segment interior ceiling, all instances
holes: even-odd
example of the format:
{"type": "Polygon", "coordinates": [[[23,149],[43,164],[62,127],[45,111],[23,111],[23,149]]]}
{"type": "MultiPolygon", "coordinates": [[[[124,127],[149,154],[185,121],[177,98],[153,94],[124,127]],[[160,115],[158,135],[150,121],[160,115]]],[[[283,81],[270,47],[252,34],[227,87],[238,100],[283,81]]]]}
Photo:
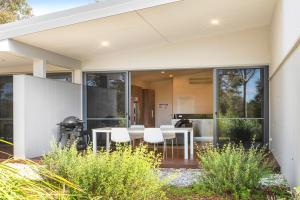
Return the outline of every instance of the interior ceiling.
{"type": "Polygon", "coordinates": [[[182,41],[205,36],[221,34],[258,27],[270,25],[276,0],[183,0],[178,2],[127,13],[59,28],[58,28],[13,38],[22,42],[59,53],[63,55],[83,60],[86,60],[96,55],[100,55],[119,51],[135,49],[168,43],[182,41]],[[210,24],[211,19],[220,19],[220,25],[214,26],[210,24]],[[101,46],[101,41],[110,41],[110,47],[104,47],[101,46]]]}
{"type": "Polygon", "coordinates": [[[186,69],[184,70],[165,70],[145,71],[138,71],[132,72],[132,78],[133,82],[136,81],[141,81],[152,82],[166,80],[170,79],[173,77],[175,77],[187,75],[192,75],[196,78],[212,78],[212,69],[186,69]],[[172,75],[172,77],[169,76],[172,75]]]}
{"type": "Polygon", "coordinates": [[[3,67],[10,67],[27,66],[32,66],[32,60],[18,56],[4,52],[0,52],[0,68],[3,67]]]}

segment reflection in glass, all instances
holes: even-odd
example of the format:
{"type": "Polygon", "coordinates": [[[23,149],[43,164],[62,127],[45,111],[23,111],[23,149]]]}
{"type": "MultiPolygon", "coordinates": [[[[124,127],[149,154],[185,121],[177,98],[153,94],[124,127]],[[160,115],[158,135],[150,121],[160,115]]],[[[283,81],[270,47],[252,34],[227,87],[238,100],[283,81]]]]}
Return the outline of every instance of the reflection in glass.
{"type": "MultiPolygon", "coordinates": [[[[86,73],[86,86],[87,118],[87,128],[89,131],[94,128],[109,127],[124,127],[127,125],[126,112],[126,77],[126,73],[86,73]]],[[[98,144],[103,145],[105,144],[105,136],[100,136],[102,137],[98,137],[98,144]]]]}
{"type": "Polygon", "coordinates": [[[94,74],[87,74],[87,118],[125,118],[125,101],[126,103],[125,94],[125,86],[126,84],[125,73],[117,73],[105,74],[98,73],[94,74]]]}
{"type": "MultiPolygon", "coordinates": [[[[13,142],[13,80],[12,76],[0,76],[0,139],[10,142],[13,142]]],[[[0,142],[0,151],[12,154],[12,146],[0,142]]],[[[0,154],[1,158],[2,157],[4,155],[0,154]]]]}
{"type": "MultiPolygon", "coordinates": [[[[91,130],[95,128],[104,127],[126,127],[126,118],[118,120],[113,119],[109,120],[87,120],[87,126],[88,130],[91,130]]],[[[104,146],[106,141],[106,137],[105,134],[99,134],[97,138],[97,144],[104,146]]]]}
{"type": "Polygon", "coordinates": [[[263,126],[264,120],[262,119],[233,119],[219,118],[217,122],[218,126],[218,132],[219,144],[223,144],[229,142],[239,143],[241,142],[248,145],[252,143],[253,142],[262,144],[263,142],[263,126]]]}
{"type": "Polygon", "coordinates": [[[248,143],[249,144],[253,140],[263,143],[263,129],[264,115],[263,111],[264,101],[264,69],[257,68],[243,69],[230,69],[218,70],[218,88],[219,94],[217,124],[219,142],[224,142],[228,141],[248,143]]]}

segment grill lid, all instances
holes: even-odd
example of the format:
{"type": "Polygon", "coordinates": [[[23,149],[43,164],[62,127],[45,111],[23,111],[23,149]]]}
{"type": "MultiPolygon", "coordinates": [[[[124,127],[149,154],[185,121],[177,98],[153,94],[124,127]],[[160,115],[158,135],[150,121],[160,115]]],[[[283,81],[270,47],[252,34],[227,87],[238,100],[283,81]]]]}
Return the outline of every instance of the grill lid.
{"type": "Polygon", "coordinates": [[[75,124],[83,122],[78,118],[74,116],[70,116],[66,118],[61,122],[64,124],[75,124]]]}

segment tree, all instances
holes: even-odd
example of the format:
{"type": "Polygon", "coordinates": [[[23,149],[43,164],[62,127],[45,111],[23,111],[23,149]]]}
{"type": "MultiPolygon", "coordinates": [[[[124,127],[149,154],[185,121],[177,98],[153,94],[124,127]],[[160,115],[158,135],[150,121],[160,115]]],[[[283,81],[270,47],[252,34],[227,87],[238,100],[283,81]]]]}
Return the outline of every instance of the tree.
{"type": "MultiPolygon", "coordinates": [[[[248,84],[253,78],[257,71],[257,69],[237,69],[235,70],[228,70],[222,71],[219,88],[220,94],[220,99],[219,106],[220,110],[223,115],[231,115],[231,117],[242,117],[249,118],[248,109],[248,104],[250,104],[247,100],[247,90],[248,84]]],[[[261,95],[261,91],[259,90],[261,87],[261,81],[256,81],[257,89],[257,94],[261,95]]],[[[258,95],[255,100],[252,100],[251,104],[257,103],[260,101],[260,97],[258,95]]],[[[250,113],[253,114],[255,113],[250,113]]]]}
{"type": "Polygon", "coordinates": [[[23,19],[32,16],[32,9],[27,2],[27,0],[0,0],[0,24],[2,24],[12,22],[14,21],[23,19]]]}
{"type": "Polygon", "coordinates": [[[246,118],[248,117],[247,106],[247,84],[251,79],[254,75],[256,71],[256,69],[241,69],[240,68],[239,73],[241,77],[241,81],[243,86],[243,97],[244,113],[244,117],[246,118]]]}

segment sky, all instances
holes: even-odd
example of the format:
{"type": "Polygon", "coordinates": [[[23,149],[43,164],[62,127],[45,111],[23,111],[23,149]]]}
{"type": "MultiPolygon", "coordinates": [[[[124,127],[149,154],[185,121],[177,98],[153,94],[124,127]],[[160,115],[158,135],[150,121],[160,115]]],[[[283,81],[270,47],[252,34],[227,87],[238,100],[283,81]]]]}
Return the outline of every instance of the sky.
{"type": "Polygon", "coordinates": [[[37,16],[54,12],[67,9],[76,7],[93,3],[96,0],[27,0],[30,6],[32,7],[34,16],[37,16]]]}

